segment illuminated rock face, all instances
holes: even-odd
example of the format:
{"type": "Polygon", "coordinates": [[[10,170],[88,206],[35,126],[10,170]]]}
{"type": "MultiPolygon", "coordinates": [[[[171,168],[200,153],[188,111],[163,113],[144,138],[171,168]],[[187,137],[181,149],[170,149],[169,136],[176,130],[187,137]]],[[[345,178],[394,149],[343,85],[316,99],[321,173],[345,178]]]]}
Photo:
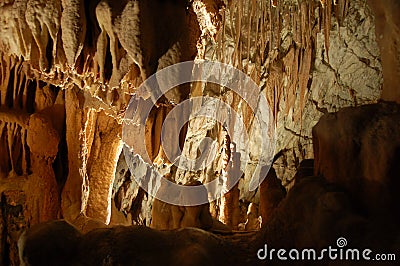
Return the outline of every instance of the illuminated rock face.
{"type": "MultiPolygon", "coordinates": [[[[211,216],[205,211],[206,223],[196,221],[203,210],[189,209],[187,219],[167,228],[195,225],[206,228],[211,219],[214,226],[219,218],[233,228],[250,220],[259,225],[259,216],[268,217],[284,193],[279,184],[279,179],[288,190],[293,184],[296,170],[302,160],[314,157],[312,129],[324,113],[337,111],[344,107],[375,103],[380,99],[399,102],[399,78],[398,3],[393,0],[378,1],[356,0],[320,1],[237,1],[201,0],[189,1],[173,0],[167,1],[155,0],[149,1],[13,0],[0,2],[0,173],[0,210],[1,262],[18,264],[16,241],[23,229],[37,223],[60,218],[76,223],[81,230],[90,221],[94,221],[92,227],[108,224],[152,224],[153,199],[136,184],[123,158],[121,136],[124,111],[139,85],[156,71],[178,62],[196,59],[216,60],[231,64],[249,75],[261,88],[253,93],[265,95],[274,115],[277,135],[275,168],[278,178],[275,192],[263,193],[271,187],[266,183],[257,191],[249,191],[253,163],[257,162],[259,141],[250,144],[251,163],[239,166],[244,175],[233,191],[220,201],[211,202],[211,216]]],[[[241,115],[251,134],[258,135],[252,124],[253,115],[240,98],[212,84],[186,84],[169,91],[157,104],[145,124],[146,149],[156,168],[173,169],[160,144],[161,126],[176,104],[192,97],[207,95],[225,101],[241,115]]],[[[223,126],[208,119],[194,119],[175,134],[185,155],[196,156],[204,138],[212,138],[222,147],[226,133],[223,126]]],[[[213,163],[197,173],[171,169],[175,182],[187,183],[193,178],[205,183],[221,176],[224,163],[223,153],[219,150],[213,163]]],[[[329,159],[322,149],[316,149],[317,167],[329,159]]],[[[326,174],[328,179],[349,185],[347,180],[338,180],[321,168],[318,173],[326,174]]],[[[377,174],[381,167],[367,172],[377,174]]],[[[138,95],[146,99],[150,95],[138,95]]]]}

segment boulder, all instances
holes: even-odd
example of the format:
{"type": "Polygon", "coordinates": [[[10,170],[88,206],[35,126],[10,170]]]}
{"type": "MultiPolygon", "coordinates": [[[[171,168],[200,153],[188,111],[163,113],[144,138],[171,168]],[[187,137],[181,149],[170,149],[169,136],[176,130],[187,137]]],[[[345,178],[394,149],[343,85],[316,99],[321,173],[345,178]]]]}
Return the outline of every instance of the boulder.
{"type": "MultiPolygon", "coordinates": [[[[337,248],[337,242],[339,238],[345,238],[347,242],[346,248],[356,248],[360,250],[368,248],[375,252],[379,250],[394,254],[398,248],[396,237],[400,236],[397,224],[393,221],[378,222],[366,216],[358,209],[351,196],[346,190],[337,185],[327,182],[323,177],[304,177],[295,184],[262,229],[260,234],[259,247],[267,243],[269,249],[274,248],[298,249],[311,248],[318,250],[330,247],[337,248]]],[[[349,261],[323,261],[314,265],[360,265],[349,261]]],[[[283,265],[281,260],[272,261],[267,265],[283,265]]],[[[311,265],[307,263],[303,263],[293,265],[311,265]]]]}
{"type": "Polygon", "coordinates": [[[397,198],[400,192],[400,105],[393,103],[383,103],[345,108],[335,113],[329,113],[324,115],[313,129],[313,140],[315,160],[315,174],[324,176],[328,181],[336,183],[346,188],[364,211],[376,217],[400,218],[400,209],[397,198]]]}
{"type": "Polygon", "coordinates": [[[220,265],[228,256],[222,239],[208,232],[194,228],[189,228],[171,231],[159,231],[142,226],[132,226],[128,227],[120,226],[95,229],[85,234],[81,234],[75,227],[64,221],[53,221],[34,226],[22,235],[19,241],[20,257],[22,265],[100,265],[199,265],[220,265]]]}

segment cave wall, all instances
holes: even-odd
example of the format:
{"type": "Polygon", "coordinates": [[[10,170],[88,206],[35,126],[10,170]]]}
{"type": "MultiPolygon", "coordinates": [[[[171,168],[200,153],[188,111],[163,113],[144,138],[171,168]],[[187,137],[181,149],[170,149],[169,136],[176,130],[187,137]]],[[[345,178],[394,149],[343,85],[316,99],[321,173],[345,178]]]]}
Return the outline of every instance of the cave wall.
{"type": "MultiPolygon", "coordinates": [[[[261,15],[253,10],[254,14],[243,13],[241,17],[241,38],[237,47],[233,46],[235,36],[227,35],[234,30],[229,30],[230,23],[226,22],[226,48],[222,60],[233,63],[229,58],[235,58],[235,52],[242,61],[236,64],[250,74],[256,72],[254,79],[259,79],[261,89],[268,99],[275,116],[277,140],[276,153],[280,155],[275,164],[278,175],[286,185],[290,183],[301,160],[313,157],[311,129],[323,113],[336,111],[345,106],[355,106],[375,102],[379,99],[383,80],[379,48],[375,40],[374,27],[374,15],[364,1],[337,1],[337,5],[331,5],[329,0],[325,6],[312,1],[286,1],[276,7],[268,6],[259,8],[271,14],[266,16],[264,25],[267,29],[266,33],[245,32],[248,27],[254,29],[258,25],[249,25],[249,21],[254,24],[250,17],[261,15]],[[263,43],[258,46],[254,43],[257,35],[263,43]],[[248,49],[247,41],[250,45],[248,49]]],[[[231,22],[233,28],[235,23],[231,22]]]]}
{"type": "Polygon", "coordinates": [[[375,16],[376,34],[376,38],[380,49],[384,81],[384,85],[381,98],[384,100],[389,101],[400,102],[400,90],[396,89],[399,83],[400,74],[399,65],[400,59],[399,50],[399,36],[400,32],[399,25],[399,18],[398,14],[400,10],[400,5],[399,1],[393,0],[387,0],[378,2],[369,0],[368,3],[373,11],[375,16]]]}
{"type": "MultiPolygon", "coordinates": [[[[364,1],[282,1],[275,5],[273,1],[252,3],[238,1],[226,6],[223,13],[221,30],[214,35],[210,34],[219,24],[204,30],[213,37],[203,40],[205,48],[201,58],[229,63],[246,73],[260,85],[261,93],[266,96],[274,115],[276,126],[275,169],[283,184],[289,189],[293,184],[295,173],[302,160],[313,158],[312,128],[323,114],[337,111],[344,107],[375,103],[381,99],[385,99],[383,90],[382,48],[376,40],[374,10],[364,1]]],[[[189,123],[187,141],[190,145],[183,147],[188,156],[193,155],[204,137],[210,137],[222,144],[224,132],[217,122],[199,118],[189,123]]],[[[250,157],[256,159],[240,167],[244,172],[244,178],[239,183],[241,205],[246,209],[250,202],[259,204],[259,191],[249,191],[249,185],[254,169],[251,165],[256,163],[261,154],[250,152],[250,157]]],[[[201,95],[217,96],[226,101],[239,113],[251,131],[251,117],[245,108],[239,106],[244,102],[212,85],[207,84],[202,90],[201,95]]],[[[215,172],[221,168],[221,159],[217,156],[216,163],[196,175],[202,180],[212,180],[215,172]]],[[[191,177],[190,173],[183,171],[177,174],[180,181],[191,177]]],[[[260,147],[261,139],[252,143],[251,147],[260,147]]],[[[243,159],[249,154],[241,150],[243,159]]],[[[387,91],[395,91],[392,87],[387,91]]]]}
{"type": "MultiPolygon", "coordinates": [[[[274,115],[276,128],[276,160],[274,166],[278,177],[287,188],[291,187],[296,169],[303,159],[313,158],[312,128],[323,114],[351,106],[358,106],[383,100],[400,102],[398,85],[400,69],[398,16],[399,4],[394,0],[378,1],[360,0],[316,1],[210,1],[133,1],[23,0],[1,1],[0,38],[1,67],[0,78],[0,130],[1,254],[11,254],[0,258],[5,263],[16,254],[15,242],[23,228],[36,223],[63,217],[72,222],[86,216],[106,224],[151,224],[152,199],[136,185],[121,154],[122,122],[125,108],[140,83],[156,71],[178,62],[196,59],[216,60],[231,64],[246,73],[259,85],[261,90],[256,92],[265,95],[274,115]],[[15,220],[20,220],[19,227],[14,229],[15,220]]],[[[227,101],[243,118],[251,130],[251,115],[247,112],[241,99],[212,84],[182,86],[169,92],[145,126],[150,129],[146,139],[153,160],[159,168],[169,165],[160,146],[160,126],[168,113],[177,103],[191,97],[208,95],[227,101]]],[[[222,147],[226,131],[214,121],[195,119],[188,124],[187,132],[181,136],[184,154],[194,155],[201,139],[205,137],[215,138],[222,147]]],[[[238,186],[241,211],[236,223],[245,222],[250,202],[258,206],[260,199],[259,191],[248,191],[250,177],[254,170],[250,165],[240,165],[244,175],[238,186]]],[[[178,169],[174,177],[175,181],[185,183],[193,177],[203,182],[213,180],[215,172],[221,171],[224,157],[219,153],[214,163],[200,173],[189,173],[178,169]]],[[[218,218],[219,203],[211,203],[213,218],[218,218]]],[[[243,157],[246,151],[239,149],[243,157]]]]}

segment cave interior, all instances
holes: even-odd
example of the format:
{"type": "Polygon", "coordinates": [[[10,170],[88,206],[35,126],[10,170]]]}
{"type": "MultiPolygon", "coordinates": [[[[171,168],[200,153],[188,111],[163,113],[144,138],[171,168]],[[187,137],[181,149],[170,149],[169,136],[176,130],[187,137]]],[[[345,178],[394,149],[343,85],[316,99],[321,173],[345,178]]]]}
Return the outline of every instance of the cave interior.
{"type": "Polygon", "coordinates": [[[370,250],[369,254],[360,253],[361,260],[395,265],[400,256],[400,203],[398,197],[400,190],[400,0],[120,0],[0,0],[0,39],[0,265],[283,265],[355,265],[359,261],[347,257],[349,249],[370,250]],[[309,254],[284,251],[312,249],[319,251],[332,246],[338,251],[336,258],[309,254]]]}

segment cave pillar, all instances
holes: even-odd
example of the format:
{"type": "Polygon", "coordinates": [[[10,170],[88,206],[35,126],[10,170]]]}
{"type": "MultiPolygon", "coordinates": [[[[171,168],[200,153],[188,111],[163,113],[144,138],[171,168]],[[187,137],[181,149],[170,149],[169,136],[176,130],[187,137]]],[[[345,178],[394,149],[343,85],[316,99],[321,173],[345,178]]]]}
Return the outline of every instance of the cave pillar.
{"type": "Polygon", "coordinates": [[[221,197],[221,201],[220,212],[219,220],[228,226],[233,228],[237,226],[239,222],[240,209],[239,208],[239,201],[240,191],[238,188],[238,182],[235,182],[237,177],[242,175],[240,168],[240,153],[236,151],[236,146],[234,143],[230,143],[229,137],[227,136],[224,142],[224,146],[230,148],[230,152],[226,155],[231,158],[222,172],[223,184],[223,189],[226,193],[221,197]]]}
{"type": "MultiPolygon", "coordinates": [[[[262,218],[262,226],[265,226],[266,222],[270,219],[277,207],[280,202],[286,195],[286,191],[276,173],[273,167],[271,167],[267,175],[263,181],[260,186],[260,200],[259,211],[262,218]]],[[[262,169],[261,172],[263,173],[266,169],[262,169]]]]}
{"type": "Polygon", "coordinates": [[[88,183],[84,183],[84,191],[88,191],[87,200],[85,197],[82,208],[88,217],[97,219],[107,224],[110,222],[111,214],[111,205],[112,187],[115,175],[115,171],[119,157],[122,148],[121,141],[122,125],[117,122],[114,118],[110,117],[103,112],[97,113],[96,129],[91,150],[91,153],[88,164],[88,183]]]}
{"type": "Polygon", "coordinates": [[[28,128],[27,143],[31,153],[31,169],[33,174],[29,176],[26,184],[27,200],[27,208],[30,215],[30,223],[34,224],[51,220],[57,219],[59,214],[60,206],[58,188],[54,172],[52,166],[58,152],[59,135],[52,125],[43,115],[38,114],[34,114],[30,116],[28,128]]]}
{"type": "Polygon", "coordinates": [[[62,193],[61,203],[63,216],[67,221],[72,221],[81,213],[82,197],[82,190],[83,180],[80,174],[86,172],[83,168],[83,163],[85,156],[81,151],[81,147],[84,147],[83,139],[84,127],[87,122],[86,116],[90,112],[82,107],[84,100],[83,96],[77,87],[73,87],[65,90],[66,124],[66,138],[68,150],[68,165],[69,173],[64,187],[62,193]]]}
{"type": "Polygon", "coordinates": [[[103,111],[98,111],[92,108],[85,108],[84,103],[85,99],[83,93],[76,88],[66,89],[66,120],[67,131],[66,135],[68,148],[69,174],[62,195],[62,205],[64,218],[70,221],[74,221],[80,214],[82,214],[107,224],[110,220],[111,212],[111,196],[115,170],[121,149],[121,137],[122,127],[115,118],[109,116],[103,111]]]}

